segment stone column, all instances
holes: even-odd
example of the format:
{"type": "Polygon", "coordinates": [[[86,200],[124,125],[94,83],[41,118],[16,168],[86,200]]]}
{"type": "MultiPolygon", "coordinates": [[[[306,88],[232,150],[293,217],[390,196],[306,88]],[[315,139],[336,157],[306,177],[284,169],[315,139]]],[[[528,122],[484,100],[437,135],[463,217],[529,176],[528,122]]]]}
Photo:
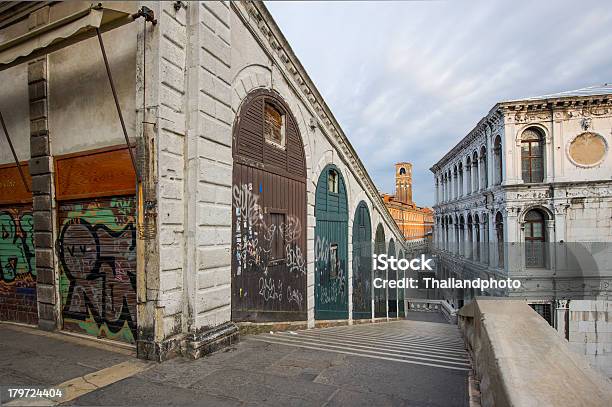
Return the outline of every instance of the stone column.
{"type": "Polygon", "coordinates": [[[28,89],[30,105],[30,140],[31,158],[29,164],[29,169],[32,179],[34,234],[35,253],[37,277],[38,324],[41,329],[53,330],[59,325],[59,306],[57,288],[58,277],[56,273],[56,267],[54,244],[56,237],[54,210],[54,186],[53,159],[50,152],[50,147],[47,114],[48,110],[47,85],[48,74],[47,65],[47,56],[28,64],[28,89]]]}

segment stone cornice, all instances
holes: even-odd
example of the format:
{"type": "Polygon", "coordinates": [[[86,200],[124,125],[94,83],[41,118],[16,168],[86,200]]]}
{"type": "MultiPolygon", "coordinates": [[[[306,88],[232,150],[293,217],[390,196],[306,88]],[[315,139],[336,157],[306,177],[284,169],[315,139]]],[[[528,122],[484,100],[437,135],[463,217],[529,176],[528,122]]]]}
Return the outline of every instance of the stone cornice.
{"type": "Polygon", "coordinates": [[[378,191],[360,159],[337,121],[321,95],[267,9],[262,2],[250,0],[231,2],[233,7],[238,13],[247,27],[257,34],[269,55],[276,61],[278,66],[284,68],[295,89],[302,93],[304,103],[313,113],[319,123],[319,127],[330,142],[336,149],[341,157],[370,198],[373,204],[399,238],[403,236],[379,195],[378,191]]]}
{"type": "Polygon", "coordinates": [[[439,171],[454,157],[461,151],[466,148],[477,138],[486,134],[493,134],[504,122],[513,123],[527,123],[537,121],[549,121],[553,119],[560,120],[576,117],[592,117],[612,115],[612,95],[592,95],[590,96],[568,97],[561,97],[545,99],[531,99],[500,102],[495,105],[483,119],[458,143],[434,165],[429,169],[435,174],[439,171]]]}
{"type": "Polygon", "coordinates": [[[503,112],[499,109],[498,105],[495,105],[486,116],[482,118],[472,130],[435,164],[429,170],[435,174],[439,171],[460,152],[470,146],[475,140],[497,132],[504,124],[504,117],[503,112]]]}

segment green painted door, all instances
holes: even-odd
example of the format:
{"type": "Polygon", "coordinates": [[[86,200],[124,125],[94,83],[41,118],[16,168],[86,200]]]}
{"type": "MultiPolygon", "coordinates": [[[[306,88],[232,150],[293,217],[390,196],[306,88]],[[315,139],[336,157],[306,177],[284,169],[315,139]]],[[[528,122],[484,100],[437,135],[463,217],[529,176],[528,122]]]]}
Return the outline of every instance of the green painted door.
{"type": "Polygon", "coordinates": [[[321,173],[317,185],[315,199],[315,215],[316,219],[315,234],[315,319],[323,320],[348,318],[348,209],[345,183],[339,170],[333,165],[328,165],[321,173]]]}
{"type": "MultiPolygon", "coordinates": [[[[378,288],[374,287],[374,294],[375,318],[382,318],[387,316],[386,307],[386,288],[378,288]]],[[[374,250],[375,254],[381,254],[386,253],[385,235],[383,225],[379,224],[376,231],[375,238],[375,245],[374,250]]],[[[379,278],[386,279],[386,272],[384,271],[377,270],[373,272],[375,278],[379,278]]]]}
{"type": "MultiPolygon", "coordinates": [[[[398,311],[399,317],[405,317],[405,306],[404,302],[405,294],[405,288],[401,288],[399,289],[398,290],[398,311]]],[[[406,278],[405,277],[405,271],[399,270],[398,271],[398,280],[406,278]]],[[[402,249],[399,252],[398,258],[401,259],[405,258],[405,253],[402,249]]]]}
{"type": "MultiPolygon", "coordinates": [[[[398,294],[397,295],[398,288],[388,288],[388,303],[389,317],[393,318],[397,317],[397,302],[398,294]]],[[[389,258],[396,257],[395,243],[394,239],[390,238],[388,249],[388,253],[389,258]]],[[[388,277],[389,281],[397,281],[397,269],[389,267],[388,273],[388,277]]]]}
{"type": "Polygon", "coordinates": [[[352,298],[353,302],[353,319],[364,319],[371,318],[371,308],[372,304],[371,297],[372,252],[371,231],[371,222],[367,204],[362,200],[357,207],[353,223],[352,242],[352,248],[353,292],[352,298]]]}

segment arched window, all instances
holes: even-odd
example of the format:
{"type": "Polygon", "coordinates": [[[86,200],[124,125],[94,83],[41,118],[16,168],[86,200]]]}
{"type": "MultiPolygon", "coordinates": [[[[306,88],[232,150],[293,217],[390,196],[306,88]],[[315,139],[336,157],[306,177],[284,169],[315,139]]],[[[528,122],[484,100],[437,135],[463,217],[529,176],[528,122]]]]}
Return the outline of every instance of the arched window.
{"type": "Polygon", "coordinates": [[[525,238],[525,253],[526,267],[545,267],[546,262],[545,253],[545,218],[542,212],[536,209],[533,209],[525,214],[524,234],[525,238]]]}
{"type": "Polygon", "coordinates": [[[473,255],[472,256],[473,250],[473,219],[471,214],[468,214],[467,219],[467,234],[466,249],[467,247],[466,253],[466,257],[470,258],[471,259],[473,255]]]}
{"type": "Polygon", "coordinates": [[[459,251],[459,255],[464,256],[465,256],[465,220],[463,216],[464,215],[460,215],[459,220],[459,225],[457,239],[459,251]]]}
{"type": "Polygon", "coordinates": [[[498,266],[500,268],[504,268],[504,232],[503,217],[501,213],[497,212],[495,219],[495,225],[497,241],[498,266]]]}
{"type": "Polygon", "coordinates": [[[526,183],[536,183],[543,182],[543,160],[542,135],[540,131],[534,128],[529,128],[522,133],[521,140],[522,179],[526,183]]]}
{"type": "Polygon", "coordinates": [[[475,239],[474,258],[476,261],[480,261],[480,254],[481,250],[480,247],[481,243],[480,226],[479,218],[478,214],[474,214],[474,229],[475,239]]]}
{"type": "Polygon", "coordinates": [[[403,168],[400,168],[399,173],[399,175],[405,175],[406,173],[406,172],[405,168],[401,167],[403,168]]]}
{"type": "Polygon", "coordinates": [[[502,146],[501,137],[497,136],[494,142],[494,146],[493,150],[494,154],[494,177],[495,185],[501,184],[503,180],[503,163],[502,146]]]}
{"type": "Polygon", "coordinates": [[[467,182],[466,187],[467,188],[466,193],[468,195],[472,193],[471,183],[472,183],[471,177],[472,175],[472,166],[471,157],[469,156],[467,157],[466,166],[466,178],[467,182]]]}
{"type": "Polygon", "coordinates": [[[474,150],[472,161],[472,180],[470,181],[472,184],[472,191],[474,192],[478,192],[480,188],[479,187],[479,170],[478,153],[474,150]]]}
{"type": "Polygon", "coordinates": [[[461,195],[459,191],[458,184],[459,177],[461,176],[461,166],[459,166],[459,173],[457,167],[455,167],[457,166],[453,167],[453,199],[456,199],[461,195]]]}
{"type": "Polygon", "coordinates": [[[488,174],[487,172],[488,168],[486,151],[486,147],[482,145],[481,149],[480,156],[481,165],[480,163],[480,189],[486,189],[488,186],[488,174]]]}

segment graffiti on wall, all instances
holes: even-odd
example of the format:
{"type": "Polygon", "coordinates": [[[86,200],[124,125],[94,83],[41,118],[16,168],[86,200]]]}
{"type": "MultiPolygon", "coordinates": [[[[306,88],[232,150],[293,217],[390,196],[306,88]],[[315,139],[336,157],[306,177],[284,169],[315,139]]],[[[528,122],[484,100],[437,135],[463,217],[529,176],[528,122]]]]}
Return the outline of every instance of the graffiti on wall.
{"type": "Polygon", "coordinates": [[[37,323],[36,279],[35,256],[33,233],[33,217],[30,209],[16,208],[6,208],[0,210],[0,319],[29,323],[37,323]]]}
{"type": "Polygon", "coordinates": [[[320,303],[324,305],[332,303],[344,303],[347,299],[348,291],[346,285],[346,274],[344,261],[340,259],[338,252],[338,245],[332,243],[325,237],[317,236],[315,242],[315,253],[316,275],[319,276],[320,294],[320,303]]]}
{"type": "Polygon", "coordinates": [[[79,329],[92,335],[134,343],[136,334],[136,251],[135,200],[131,198],[111,198],[96,201],[62,204],[60,210],[60,228],[58,246],[60,269],[60,288],[63,309],[64,327],[68,329],[79,329]]]}
{"type": "MultiPolygon", "coordinates": [[[[240,300],[255,295],[260,296],[264,304],[273,303],[287,309],[303,310],[303,290],[297,289],[306,274],[306,260],[300,244],[302,233],[302,225],[299,217],[285,213],[265,213],[260,202],[260,195],[253,191],[253,185],[249,184],[233,185],[232,192],[234,216],[234,250],[235,274],[241,281],[237,288],[240,300]],[[249,281],[256,278],[257,285],[250,288],[249,281]],[[289,284],[293,282],[293,287],[289,284]]],[[[259,185],[260,193],[264,187],[259,185]]]]}

